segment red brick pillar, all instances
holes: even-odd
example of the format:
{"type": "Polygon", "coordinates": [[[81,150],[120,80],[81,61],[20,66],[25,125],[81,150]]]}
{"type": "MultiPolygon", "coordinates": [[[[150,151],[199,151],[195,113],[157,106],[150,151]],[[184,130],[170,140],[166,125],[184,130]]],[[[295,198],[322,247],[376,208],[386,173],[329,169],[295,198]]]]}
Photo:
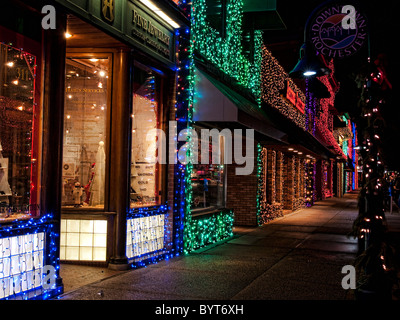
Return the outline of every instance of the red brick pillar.
{"type": "MultiPolygon", "coordinates": [[[[254,152],[254,156],[251,161],[254,161],[254,169],[251,175],[237,175],[235,169],[240,166],[233,162],[231,165],[227,165],[226,171],[227,173],[226,190],[227,188],[226,208],[233,209],[234,215],[234,225],[257,226],[257,192],[258,188],[257,165],[257,144],[255,141],[254,152]]],[[[244,150],[244,143],[243,148],[244,150]]]]}

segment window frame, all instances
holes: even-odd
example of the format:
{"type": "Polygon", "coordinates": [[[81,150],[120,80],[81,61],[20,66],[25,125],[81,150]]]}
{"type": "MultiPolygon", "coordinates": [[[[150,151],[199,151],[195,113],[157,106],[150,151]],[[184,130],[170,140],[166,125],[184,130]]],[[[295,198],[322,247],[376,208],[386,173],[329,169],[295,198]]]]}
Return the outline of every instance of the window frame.
{"type": "MultiPolygon", "coordinates": [[[[223,171],[223,177],[221,180],[223,185],[221,205],[215,205],[206,207],[198,208],[193,208],[191,204],[190,208],[192,216],[198,216],[211,213],[209,212],[216,212],[226,208],[227,198],[227,176],[228,164],[222,163],[218,165],[224,166],[223,171]]],[[[220,143],[220,158],[224,163],[225,144],[226,143],[224,135],[219,135],[220,143]]],[[[197,133],[199,144],[201,144],[201,138],[200,129],[208,129],[205,125],[197,124],[193,126],[197,133]]],[[[198,154],[200,158],[201,153],[201,149],[199,147],[198,154]]],[[[193,164],[193,169],[194,167],[198,164],[193,164]]],[[[212,153],[208,154],[212,156],[212,153]]],[[[212,164],[217,165],[219,164],[212,164]]],[[[211,141],[208,142],[211,143],[211,141]]],[[[211,140],[211,135],[210,138],[211,140]]],[[[193,189],[192,192],[193,194],[193,189]]]]}
{"type": "MultiPolygon", "coordinates": [[[[146,72],[153,73],[158,81],[160,81],[159,88],[159,92],[157,92],[158,101],[157,112],[157,116],[158,122],[157,129],[162,130],[165,134],[167,141],[169,137],[168,134],[169,133],[167,124],[168,118],[166,114],[166,103],[165,99],[167,95],[165,92],[165,82],[168,81],[168,76],[158,69],[152,67],[147,64],[143,63],[139,60],[133,58],[132,66],[134,74],[136,69],[140,69],[146,72]]],[[[131,201],[130,194],[131,182],[132,144],[133,140],[132,131],[132,121],[130,121],[130,128],[129,135],[130,133],[129,156],[129,190],[128,194],[129,210],[134,211],[142,208],[159,206],[166,202],[168,189],[167,191],[168,184],[166,181],[166,177],[167,169],[165,164],[156,163],[155,176],[154,174],[155,184],[155,192],[157,200],[154,204],[131,207],[131,201]]],[[[131,97],[130,116],[133,112],[134,81],[132,75],[131,90],[131,97]]],[[[168,156],[168,145],[166,140],[165,143],[167,144],[165,152],[168,156]]]]}
{"type": "Polygon", "coordinates": [[[0,226],[15,221],[21,221],[33,218],[39,218],[43,215],[41,190],[42,191],[43,143],[43,81],[43,75],[44,55],[42,46],[43,42],[43,34],[40,41],[29,37],[0,25],[1,40],[3,44],[16,50],[24,52],[35,57],[35,75],[33,81],[33,94],[32,109],[31,142],[32,140],[31,153],[30,180],[30,191],[29,206],[34,206],[35,210],[30,212],[22,217],[0,217],[0,226]],[[32,203],[32,194],[35,194],[35,203],[32,203]],[[36,189],[32,189],[32,184],[36,184],[36,189]]]}
{"type": "MultiPolygon", "coordinates": [[[[113,71],[113,52],[109,50],[105,50],[101,48],[84,48],[67,48],[66,59],[72,58],[83,59],[90,59],[94,58],[101,59],[108,59],[108,66],[107,91],[107,100],[106,125],[105,130],[106,134],[106,138],[104,142],[105,153],[106,157],[105,162],[104,200],[104,204],[103,208],[97,208],[86,206],[75,208],[61,206],[63,212],[74,212],[78,211],[97,212],[105,212],[109,211],[110,199],[109,201],[110,193],[110,185],[111,181],[110,176],[111,132],[112,119],[111,119],[113,104],[112,106],[114,72],[113,71]]],[[[64,162],[64,154],[63,158],[59,161],[64,162]]],[[[63,133],[65,136],[65,127],[63,133]]],[[[62,178],[60,183],[63,183],[62,178]]],[[[65,115],[65,109],[64,111],[64,117],[65,115]]]]}

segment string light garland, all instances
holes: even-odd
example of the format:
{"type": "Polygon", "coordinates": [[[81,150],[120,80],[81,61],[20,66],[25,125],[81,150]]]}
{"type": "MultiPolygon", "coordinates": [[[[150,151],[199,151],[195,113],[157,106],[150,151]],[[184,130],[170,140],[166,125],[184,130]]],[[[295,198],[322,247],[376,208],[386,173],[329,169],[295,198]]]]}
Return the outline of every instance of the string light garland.
{"type": "Polygon", "coordinates": [[[136,208],[129,211],[127,215],[127,235],[126,254],[132,267],[144,266],[148,264],[154,264],[164,259],[170,255],[169,250],[173,245],[171,232],[172,228],[172,223],[169,218],[168,211],[168,207],[166,204],[158,206],[136,208]]]}
{"type": "Polygon", "coordinates": [[[305,170],[304,168],[305,176],[305,205],[306,207],[310,207],[314,204],[315,198],[315,161],[313,160],[307,159],[305,162],[305,170]]]}
{"type": "MultiPolygon", "coordinates": [[[[253,59],[249,59],[243,54],[242,39],[243,0],[229,0],[226,9],[226,34],[224,38],[214,29],[210,25],[207,20],[207,9],[205,0],[197,0],[192,2],[180,1],[180,6],[190,19],[191,23],[191,30],[185,30],[186,39],[180,35],[179,42],[184,51],[178,50],[180,65],[178,69],[177,103],[175,108],[178,124],[182,128],[192,129],[194,124],[193,119],[193,104],[195,87],[194,64],[194,53],[201,55],[227,75],[236,80],[239,85],[249,90],[253,94],[256,101],[260,104],[261,88],[260,72],[262,55],[261,56],[262,35],[261,31],[255,31],[254,40],[255,49],[253,59]]],[[[177,226],[182,238],[182,247],[178,246],[184,253],[188,253],[199,246],[211,243],[233,234],[233,211],[223,210],[206,218],[202,217],[193,217],[191,211],[192,197],[191,174],[193,167],[190,162],[184,167],[176,165],[175,181],[178,186],[175,199],[180,204],[175,206],[174,211],[178,221],[184,221],[181,225],[177,226]]],[[[188,148],[186,152],[187,158],[191,160],[191,138],[189,133],[186,140],[188,148]]]]}
{"type": "Polygon", "coordinates": [[[59,276],[58,240],[59,236],[55,226],[57,222],[53,220],[53,214],[46,214],[39,218],[32,218],[28,220],[24,220],[16,221],[11,224],[0,225],[1,255],[0,289],[3,294],[3,299],[47,299],[62,293],[62,287],[57,285],[57,280],[59,276]],[[51,265],[54,269],[53,280],[56,285],[46,289],[43,286],[46,274],[43,267],[51,265]],[[6,270],[7,264],[10,268],[9,276],[11,283],[7,286],[5,280],[7,276],[6,270]],[[42,256],[43,261],[37,260],[40,256],[34,257],[34,252],[42,256]],[[18,246],[9,247],[13,243],[18,246]],[[12,259],[13,253],[16,259],[12,259]],[[7,259],[13,260],[7,263],[7,259]],[[44,239],[39,244],[40,239],[44,239]],[[32,281],[36,283],[29,283],[32,281]]]}
{"type": "Polygon", "coordinates": [[[334,108],[334,103],[336,94],[339,90],[340,86],[335,80],[333,76],[334,72],[335,72],[334,61],[335,60],[331,59],[327,66],[333,71],[329,75],[325,75],[318,78],[318,80],[322,82],[327,89],[330,96],[327,98],[317,99],[313,98],[315,105],[312,109],[314,113],[314,124],[313,131],[315,136],[316,133],[322,141],[329,146],[333,147],[335,153],[344,159],[347,159],[346,152],[344,152],[337,142],[340,129],[341,128],[337,128],[334,133],[330,130],[333,128],[333,117],[330,117],[330,110],[334,108]]]}
{"type": "Polygon", "coordinates": [[[363,160],[363,184],[360,193],[358,206],[359,208],[358,215],[353,225],[352,235],[358,238],[359,252],[356,265],[357,277],[360,289],[376,294],[381,299],[393,299],[394,289],[398,289],[398,263],[395,258],[396,252],[393,245],[386,235],[387,229],[384,204],[386,189],[384,182],[385,165],[380,140],[384,133],[384,127],[379,124],[381,120],[380,110],[385,104],[384,97],[388,88],[379,75],[380,71],[376,64],[368,56],[368,62],[365,74],[361,75],[361,96],[359,102],[362,117],[359,121],[361,144],[360,153],[363,160]]]}
{"type": "Polygon", "coordinates": [[[305,116],[284,97],[286,96],[285,89],[288,82],[293,91],[301,100],[304,104],[306,101],[306,96],[295,84],[288,74],[279,63],[275,57],[274,58],[264,44],[262,47],[262,58],[261,77],[262,81],[261,88],[261,96],[262,102],[276,109],[288,119],[304,130],[306,130],[305,116]]]}
{"type": "Polygon", "coordinates": [[[258,30],[254,30],[254,56],[250,59],[243,54],[242,35],[243,0],[228,0],[226,6],[226,28],[225,37],[222,37],[220,33],[210,25],[207,19],[207,4],[206,0],[194,0],[192,3],[192,37],[194,49],[226,74],[236,80],[238,84],[250,90],[256,99],[260,104],[261,86],[261,80],[260,75],[262,54],[261,56],[262,32],[258,30]]]}

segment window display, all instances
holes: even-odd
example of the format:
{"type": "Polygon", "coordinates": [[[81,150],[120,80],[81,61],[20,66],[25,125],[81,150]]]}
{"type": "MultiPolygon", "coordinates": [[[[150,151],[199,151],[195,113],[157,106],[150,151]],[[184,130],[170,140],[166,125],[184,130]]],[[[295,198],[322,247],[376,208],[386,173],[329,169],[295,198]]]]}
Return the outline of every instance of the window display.
{"type": "MultiPolygon", "coordinates": [[[[225,204],[225,168],[223,159],[219,159],[221,164],[213,164],[212,161],[213,145],[210,137],[209,146],[209,164],[201,164],[200,153],[199,154],[199,164],[194,164],[191,175],[192,187],[193,194],[192,199],[192,209],[198,209],[223,207],[225,204]]],[[[219,153],[221,157],[223,157],[224,151],[224,140],[222,136],[220,136],[220,148],[219,153]]],[[[200,128],[195,128],[198,133],[198,150],[201,150],[202,141],[201,139],[200,128]]]]}
{"type": "Polygon", "coordinates": [[[36,67],[36,57],[26,52],[4,44],[0,44],[0,222],[12,219],[36,216],[38,212],[38,199],[37,195],[38,177],[37,171],[38,167],[38,147],[39,109],[36,104],[37,96],[37,91],[35,87],[36,67]]]}
{"type": "Polygon", "coordinates": [[[75,58],[68,58],[66,64],[66,94],[64,120],[63,172],[63,192],[62,203],[64,207],[87,207],[100,208],[104,207],[106,154],[105,148],[106,136],[107,104],[108,94],[107,88],[108,76],[108,58],[99,59],[75,58]]]}
{"type": "Polygon", "coordinates": [[[157,138],[156,134],[152,134],[153,130],[159,128],[159,120],[160,106],[159,102],[160,82],[158,78],[150,71],[146,71],[140,68],[135,68],[134,73],[134,81],[132,111],[132,136],[131,159],[130,208],[132,208],[159,204],[159,193],[158,189],[159,179],[159,165],[156,160],[157,154],[157,138]]]}

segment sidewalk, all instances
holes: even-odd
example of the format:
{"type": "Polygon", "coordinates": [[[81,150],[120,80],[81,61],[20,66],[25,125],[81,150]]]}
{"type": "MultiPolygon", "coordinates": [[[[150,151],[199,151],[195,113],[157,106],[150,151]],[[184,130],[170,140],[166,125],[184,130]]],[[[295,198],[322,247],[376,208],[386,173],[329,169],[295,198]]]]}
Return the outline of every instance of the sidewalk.
{"type": "MultiPolygon", "coordinates": [[[[103,268],[104,278],[65,293],[58,298],[62,300],[201,300],[298,300],[346,300],[353,299],[352,292],[342,289],[341,282],[343,277],[342,266],[353,263],[357,249],[357,240],[347,236],[357,215],[356,194],[348,194],[342,199],[335,198],[318,202],[315,206],[286,215],[258,228],[236,228],[234,237],[227,241],[201,249],[189,255],[178,257],[143,268],[110,274],[103,268]]],[[[393,218],[400,227],[399,215],[392,214],[393,218]]],[[[64,283],[68,284],[69,280],[64,277],[64,283]]]]}

